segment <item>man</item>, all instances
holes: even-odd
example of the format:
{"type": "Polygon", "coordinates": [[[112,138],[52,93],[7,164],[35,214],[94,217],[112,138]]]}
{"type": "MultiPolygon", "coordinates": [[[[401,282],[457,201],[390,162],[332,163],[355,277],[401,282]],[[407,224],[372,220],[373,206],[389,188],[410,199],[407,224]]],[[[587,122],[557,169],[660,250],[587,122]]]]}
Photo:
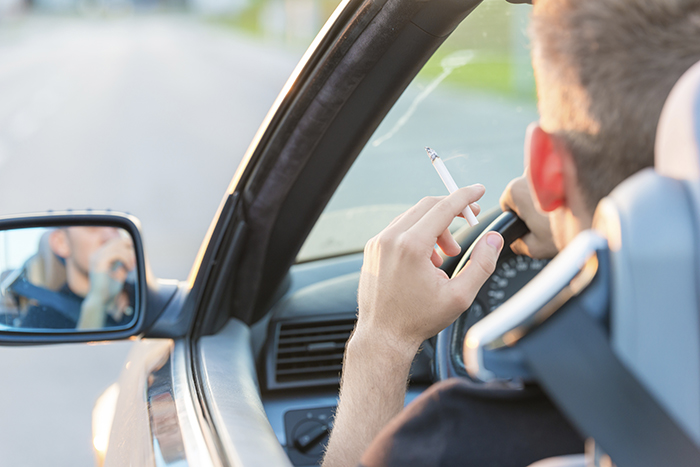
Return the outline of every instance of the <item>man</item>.
{"type": "Polygon", "coordinates": [[[66,283],[57,293],[51,294],[46,291],[40,292],[42,297],[34,297],[37,304],[30,307],[22,320],[22,326],[32,328],[62,328],[97,329],[107,326],[114,326],[129,320],[133,312],[133,288],[126,283],[127,274],[135,268],[135,255],[130,237],[119,229],[111,227],[85,226],[77,226],[53,230],[49,233],[48,242],[51,252],[63,260],[65,267],[66,283]]]}
{"type": "MultiPolygon", "coordinates": [[[[597,202],[628,176],[653,163],[654,138],[661,108],[674,82],[700,58],[700,2],[693,0],[535,0],[531,24],[532,58],[538,92],[540,123],[527,129],[525,175],[511,183],[501,198],[502,208],[515,210],[532,232],[513,244],[514,251],[539,257],[551,257],[581,231],[590,227],[597,202]]],[[[440,259],[432,247],[435,243],[448,255],[457,255],[460,249],[446,229],[452,219],[467,205],[474,202],[485,192],[482,186],[471,186],[442,199],[425,199],[397,219],[367,244],[358,295],[358,324],[346,349],[339,406],[324,465],[328,467],[366,465],[480,465],[463,430],[475,414],[469,410],[468,398],[457,380],[434,386],[402,413],[409,366],[420,344],[456,319],[466,309],[485,280],[493,271],[503,240],[495,233],[490,234],[477,245],[469,265],[453,280],[439,270],[440,259]],[[452,428],[450,435],[430,436],[446,424],[452,428]]]]}

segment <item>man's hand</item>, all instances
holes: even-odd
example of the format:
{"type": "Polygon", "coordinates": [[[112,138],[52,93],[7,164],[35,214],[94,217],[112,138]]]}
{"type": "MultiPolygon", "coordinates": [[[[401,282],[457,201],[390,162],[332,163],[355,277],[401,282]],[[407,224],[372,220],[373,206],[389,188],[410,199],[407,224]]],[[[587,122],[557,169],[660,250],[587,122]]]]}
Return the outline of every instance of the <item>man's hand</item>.
{"type": "Polygon", "coordinates": [[[451,279],[439,267],[442,261],[434,247],[436,243],[447,256],[455,256],[462,251],[447,228],[463,208],[479,199],[484,194],[484,187],[479,184],[459,190],[450,196],[425,198],[412,208],[397,218],[383,231],[366,244],[358,294],[359,314],[356,333],[367,333],[405,349],[407,353],[415,352],[423,341],[435,335],[454,321],[472,302],[476,294],[487,278],[493,273],[503,242],[499,234],[491,233],[477,245],[468,264],[457,277],[451,279]]]}
{"type": "Polygon", "coordinates": [[[482,239],[475,249],[469,262],[457,277],[450,279],[439,267],[442,261],[435,249],[436,243],[446,255],[458,255],[461,249],[448,230],[450,223],[468,205],[478,200],[484,193],[484,186],[475,185],[457,191],[444,198],[426,198],[395,220],[366,246],[358,294],[359,311],[357,327],[347,345],[343,367],[340,400],[323,467],[355,467],[364,451],[384,425],[402,409],[411,362],[422,342],[436,334],[455,320],[470,305],[479,289],[494,270],[503,242],[500,234],[492,233],[482,239]]]}
{"type": "Polygon", "coordinates": [[[558,252],[553,240],[548,216],[538,211],[534,205],[531,193],[529,188],[526,173],[520,177],[513,179],[507,186],[500,198],[500,205],[504,211],[511,210],[521,218],[529,228],[530,232],[514,242],[510,246],[514,253],[541,259],[554,257],[558,252]]]}

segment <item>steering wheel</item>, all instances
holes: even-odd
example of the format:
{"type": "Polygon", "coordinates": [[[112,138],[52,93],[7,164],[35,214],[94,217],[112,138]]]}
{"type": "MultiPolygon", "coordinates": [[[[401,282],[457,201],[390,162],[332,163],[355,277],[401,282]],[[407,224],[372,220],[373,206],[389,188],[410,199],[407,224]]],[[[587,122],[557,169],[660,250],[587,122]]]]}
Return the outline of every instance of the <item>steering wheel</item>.
{"type": "MultiPolygon", "coordinates": [[[[475,245],[481,237],[492,231],[500,232],[506,242],[498,261],[494,274],[483,285],[472,304],[455,322],[440,333],[437,337],[435,363],[437,376],[441,380],[453,377],[460,377],[465,379],[470,389],[476,394],[489,397],[509,398],[526,396],[540,392],[536,385],[522,379],[498,380],[484,383],[471,378],[465,369],[462,353],[464,339],[469,328],[501,305],[518,291],[543,269],[550,260],[539,260],[513,253],[509,246],[512,242],[526,234],[529,230],[523,221],[512,212],[508,211],[499,215],[474,239],[473,234],[466,238],[473,241],[453,271],[453,277],[460,272],[470,258],[475,245]]],[[[490,218],[494,216],[484,216],[490,218]]]]}

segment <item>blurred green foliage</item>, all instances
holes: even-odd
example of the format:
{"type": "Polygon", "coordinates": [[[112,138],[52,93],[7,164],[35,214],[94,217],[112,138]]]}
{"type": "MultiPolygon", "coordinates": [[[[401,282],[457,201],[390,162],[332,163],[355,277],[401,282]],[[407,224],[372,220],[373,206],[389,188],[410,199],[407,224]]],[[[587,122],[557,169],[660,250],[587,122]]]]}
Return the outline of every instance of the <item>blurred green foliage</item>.
{"type": "Polygon", "coordinates": [[[222,15],[215,16],[210,18],[212,22],[251,34],[261,36],[263,32],[259,19],[264,5],[262,0],[256,0],[236,14],[222,15]]]}
{"type": "Polygon", "coordinates": [[[529,42],[527,35],[530,7],[525,5],[513,5],[501,0],[486,0],[459,26],[427,63],[419,74],[419,79],[433,79],[444,73],[443,60],[455,52],[469,50],[473,52],[473,59],[465,65],[454,69],[443,81],[446,83],[461,87],[481,89],[496,93],[513,95],[533,101],[536,97],[534,81],[529,52],[529,42]]]}
{"type": "MultiPolygon", "coordinates": [[[[443,60],[455,52],[469,50],[473,52],[473,59],[466,64],[455,68],[444,79],[444,84],[460,87],[516,96],[530,100],[536,98],[526,32],[530,9],[529,5],[513,5],[501,0],[485,0],[450,36],[419,73],[418,80],[431,80],[444,74],[443,60]]],[[[270,14],[271,6],[277,6],[284,12],[303,1],[307,7],[311,1],[316,12],[315,30],[308,32],[308,37],[291,37],[287,34],[280,37],[284,41],[303,40],[307,44],[338,5],[339,0],[250,0],[247,6],[236,14],[212,18],[215,22],[258,37],[267,37],[271,34],[266,30],[264,15],[270,14]]]]}
{"type": "Polygon", "coordinates": [[[308,4],[309,2],[313,3],[316,10],[318,23],[313,31],[309,31],[309,36],[313,38],[325,21],[329,18],[340,2],[340,0],[248,0],[248,4],[244,8],[233,14],[215,16],[211,18],[213,22],[239,30],[258,37],[265,37],[269,35],[265,28],[265,22],[263,16],[269,12],[271,4],[277,4],[281,5],[283,9],[292,8],[302,2],[308,4]]]}

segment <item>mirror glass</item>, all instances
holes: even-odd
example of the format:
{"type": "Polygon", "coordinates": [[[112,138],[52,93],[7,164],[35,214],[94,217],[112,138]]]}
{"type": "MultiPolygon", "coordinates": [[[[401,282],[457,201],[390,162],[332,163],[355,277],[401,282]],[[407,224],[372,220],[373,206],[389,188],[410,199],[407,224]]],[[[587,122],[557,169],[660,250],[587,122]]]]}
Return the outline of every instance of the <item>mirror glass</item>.
{"type": "Polygon", "coordinates": [[[80,226],[42,227],[0,231],[0,331],[59,332],[82,330],[118,329],[128,327],[135,322],[138,296],[138,267],[132,238],[126,230],[113,226],[80,226]]]}

